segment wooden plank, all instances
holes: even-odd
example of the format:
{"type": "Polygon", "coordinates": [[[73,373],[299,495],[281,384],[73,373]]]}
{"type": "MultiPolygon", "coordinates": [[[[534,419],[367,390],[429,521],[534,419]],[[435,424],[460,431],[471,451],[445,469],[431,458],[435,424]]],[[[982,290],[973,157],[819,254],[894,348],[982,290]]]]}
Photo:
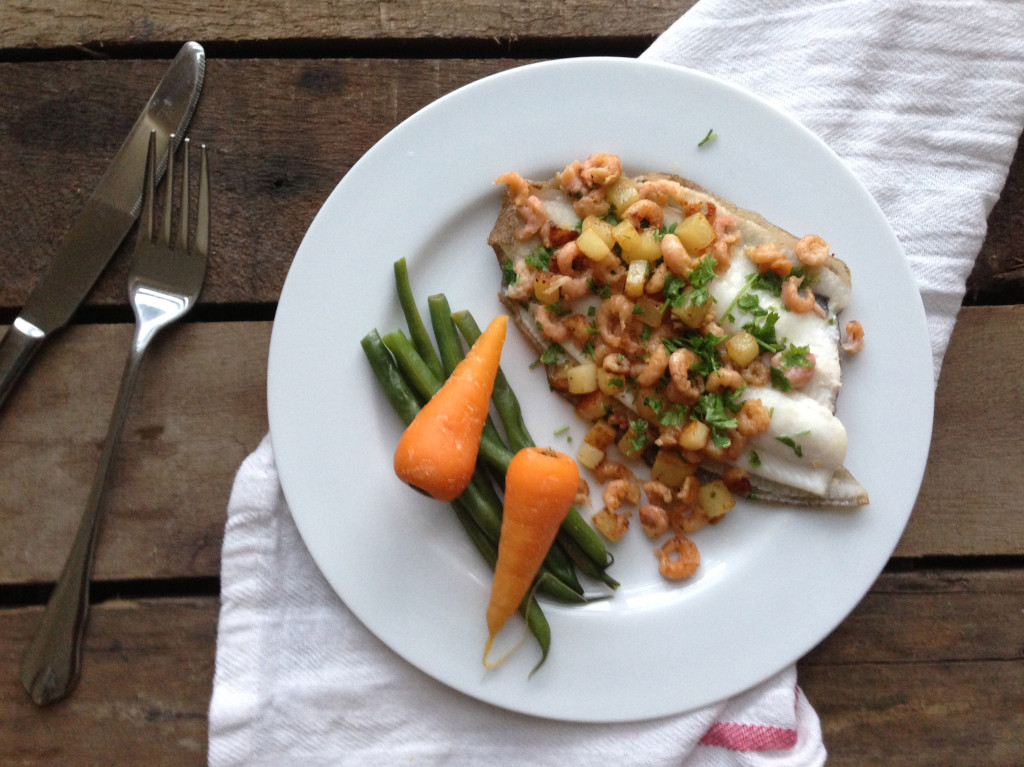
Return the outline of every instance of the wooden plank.
{"type": "MultiPolygon", "coordinates": [[[[270,304],[277,300],[293,255],[319,207],[349,168],[387,131],[421,107],[461,85],[523,63],[515,60],[329,59],[214,60],[210,60],[204,92],[189,134],[211,146],[213,238],[209,273],[201,300],[203,304],[270,304]]],[[[0,233],[0,307],[21,307],[51,259],[60,239],[117,148],[166,66],[162,61],[67,61],[0,65],[0,100],[5,106],[0,126],[0,202],[5,224],[0,233]]],[[[1017,213],[1021,206],[1000,206],[993,214],[987,252],[1005,266],[993,267],[999,277],[977,273],[971,290],[980,301],[992,288],[1004,292],[1017,276],[1024,281],[1017,244],[1024,238],[1024,220],[1017,213]]],[[[128,256],[123,248],[86,302],[92,306],[124,306],[128,256]]],[[[1024,163],[1017,162],[1007,186],[1009,195],[1024,195],[1024,163]]]]}
{"type": "Polygon", "coordinates": [[[495,47],[530,38],[621,39],[652,40],[696,0],[654,0],[644,5],[644,13],[628,14],[629,26],[624,26],[623,5],[607,0],[566,0],[557,4],[525,0],[501,3],[478,0],[430,0],[414,3],[392,2],[309,0],[300,4],[269,1],[247,3],[243,14],[231,2],[184,0],[172,7],[129,0],[110,0],[101,13],[89,0],[62,0],[48,5],[45,10],[29,0],[8,0],[0,9],[0,39],[7,48],[47,48],[67,46],[89,46],[101,54],[103,46],[197,39],[211,43],[264,41],[425,40],[434,41],[469,40],[489,43],[495,47]]]}
{"type": "MultiPolygon", "coordinates": [[[[158,341],[141,380],[126,431],[126,443],[111,477],[110,516],[97,557],[98,579],[216,575],[225,509],[232,479],[241,461],[267,431],[265,408],[266,359],[271,323],[186,323],[158,341]]],[[[897,554],[901,556],[1019,554],[1024,548],[1024,518],[1019,512],[1024,483],[1021,472],[991,470],[1023,452],[1019,424],[1024,414],[1018,371],[1024,368],[1024,353],[1015,341],[1024,333],[1024,306],[963,309],[947,358],[947,371],[939,386],[931,457],[919,499],[897,554]],[[986,381],[985,397],[978,397],[978,380],[986,381]]],[[[131,329],[125,325],[75,325],[45,348],[0,416],[0,463],[7,473],[9,490],[0,500],[0,526],[10,544],[0,547],[0,583],[52,581],[72,537],[102,443],[131,329]]]]}
{"type": "MultiPolygon", "coordinates": [[[[799,664],[799,682],[820,716],[832,766],[875,764],[939,767],[957,764],[1014,765],[1024,744],[1024,718],[1019,691],[1024,688],[1024,655],[1019,640],[1024,621],[1019,608],[1024,590],[1024,571],[987,572],[968,571],[885,574],[844,624],[799,664]]],[[[12,678],[0,691],[0,764],[110,764],[187,765],[204,763],[206,714],[211,689],[218,600],[209,598],[106,602],[94,607],[86,644],[83,679],[73,698],[50,709],[36,710],[12,678]]],[[[40,607],[0,610],[0,668],[13,669],[38,618],[40,607]]]]}
{"type": "Polygon", "coordinates": [[[957,554],[1020,554],[1024,549],[1024,526],[1019,513],[1024,492],[1024,481],[1018,468],[1024,452],[1020,424],[1024,422],[1024,383],[1019,372],[1024,369],[1024,345],[1020,341],[1024,325],[1024,305],[1000,307],[970,307],[962,309],[951,340],[937,390],[933,435],[928,465],[913,514],[895,554],[902,556],[957,554]]]}
{"type": "Polygon", "coordinates": [[[984,765],[988,767],[1019,767],[1024,744],[1024,716],[1020,692],[1024,687],[1024,662],[982,661],[975,662],[908,664],[892,663],[798,667],[800,685],[820,716],[829,767],[862,767],[869,764],[890,767],[961,767],[965,765],[984,765]]]}
{"type": "MultiPolygon", "coordinates": [[[[170,329],[155,341],[142,368],[120,448],[109,475],[108,517],[97,549],[96,579],[217,575],[226,505],[233,478],[241,462],[266,432],[266,358],[271,323],[184,324],[170,329]]],[[[130,325],[73,326],[44,349],[0,415],[0,463],[5,469],[5,491],[0,499],[0,524],[7,542],[0,550],[0,582],[54,581],[74,535],[102,447],[131,335],[130,325]]]]}
{"type": "Polygon", "coordinates": [[[92,608],[84,647],[82,677],[71,698],[41,709],[30,702],[16,677],[21,654],[38,622],[41,608],[0,610],[0,663],[5,681],[0,687],[0,765],[30,767],[104,765],[146,765],[150,767],[184,767],[206,765],[207,715],[212,688],[218,600],[208,599],[168,599],[143,602],[106,602],[92,608]]]}

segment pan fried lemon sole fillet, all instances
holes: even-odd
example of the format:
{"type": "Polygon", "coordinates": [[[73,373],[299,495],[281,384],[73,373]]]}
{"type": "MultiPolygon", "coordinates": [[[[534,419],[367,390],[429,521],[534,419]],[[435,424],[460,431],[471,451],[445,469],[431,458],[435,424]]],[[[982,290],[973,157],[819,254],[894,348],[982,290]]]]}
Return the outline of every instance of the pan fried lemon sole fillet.
{"type": "Polygon", "coordinates": [[[840,508],[868,504],[868,493],[843,465],[847,447],[847,431],[834,412],[841,383],[841,360],[864,344],[859,323],[849,323],[841,334],[838,316],[851,299],[851,273],[819,236],[798,237],[680,177],[656,172],[628,178],[616,155],[597,155],[572,163],[546,182],[529,181],[513,171],[496,180],[506,186],[501,210],[489,239],[502,270],[501,298],[522,334],[536,348],[554,390],[574,404],[576,414],[592,425],[577,458],[590,469],[611,461],[614,451],[650,464],[652,478],[679,498],[695,486],[687,477],[720,477],[731,492],[778,503],[840,508]]]}

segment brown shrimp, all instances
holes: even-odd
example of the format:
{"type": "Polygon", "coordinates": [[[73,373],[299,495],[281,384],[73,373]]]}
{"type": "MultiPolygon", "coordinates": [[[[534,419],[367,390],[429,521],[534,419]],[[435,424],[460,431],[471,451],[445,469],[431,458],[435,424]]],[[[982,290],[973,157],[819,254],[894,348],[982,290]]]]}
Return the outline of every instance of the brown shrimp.
{"type": "Polygon", "coordinates": [[[611,511],[617,511],[623,504],[634,505],[638,504],[641,498],[641,489],[639,485],[627,479],[614,479],[607,484],[602,492],[602,500],[606,508],[611,511]]]}
{"type": "Polygon", "coordinates": [[[516,207],[523,224],[514,233],[515,238],[520,241],[528,240],[540,231],[548,222],[548,215],[546,207],[543,202],[536,195],[530,195],[523,204],[516,207]]]}
{"type": "Polygon", "coordinates": [[[741,388],[744,384],[744,380],[741,373],[731,368],[723,367],[713,371],[706,377],[705,386],[705,390],[714,394],[719,393],[724,389],[728,389],[735,390],[741,388]]]}
{"type": "Polygon", "coordinates": [[[611,206],[607,199],[605,187],[600,187],[591,190],[575,199],[573,203],[574,212],[581,218],[585,218],[589,216],[603,217],[610,211],[611,206]]]}
{"type": "Polygon", "coordinates": [[[646,358],[637,360],[631,367],[629,373],[640,387],[650,387],[657,383],[668,368],[669,360],[669,355],[664,345],[661,332],[655,331],[646,345],[646,358]]]}
{"type": "Polygon", "coordinates": [[[587,187],[602,186],[607,186],[618,180],[622,174],[622,167],[620,158],[616,155],[608,153],[598,153],[590,156],[583,162],[580,171],[580,178],[587,187]]]}
{"type": "Polygon", "coordinates": [[[636,483],[636,477],[630,468],[623,464],[615,461],[602,460],[593,470],[593,473],[598,482],[603,484],[616,479],[625,479],[630,481],[636,483]]]}
{"type": "Polygon", "coordinates": [[[533,308],[533,317],[540,329],[542,335],[552,341],[559,343],[564,343],[569,340],[571,333],[570,329],[560,322],[551,317],[546,307],[540,304],[536,304],[533,308]]]}
{"type": "Polygon", "coordinates": [[[782,283],[781,296],[784,306],[794,313],[801,314],[811,311],[818,305],[813,291],[808,287],[802,295],[799,291],[799,287],[802,281],[802,277],[791,276],[782,283]]]}
{"type": "Polygon", "coordinates": [[[771,271],[780,276],[788,276],[792,270],[792,263],[779,246],[773,243],[769,243],[746,248],[745,253],[758,267],[760,272],[771,271]]]}
{"type": "Polygon", "coordinates": [[[651,539],[659,537],[667,531],[668,527],[668,515],[665,509],[661,506],[653,504],[643,504],[638,509],[638,517],[640,521],[641,527],[646,535],[651,539]]]}
{"type": "Polygon", "coordinates": [[[697,546],[688,538],[682,535],[677,535],[660,547],[655,553],[659,561],[659,572],[666,578],[672,580],[680,580],[692,576],[700,566],[700,555],[697,546]]]}
{"type": "Polygon", "coordinates": [[[819,236],[811,234],[803,237],[794,245],[794,253],[801,264],[810,267],[819,267],[827,263],[830,253],[829,244],[819,236]]]}
{"type": "Polygon", "coordinates": [[[642,228],[642,224],[646,221],[648,227],[657,229],[663,226],[664,222],[664,214],[661,206],[652,200],[646,199],[641,199],[628,206],[623,214],[623,218],[629,219],[638,230],[642,228]]]}
{"type": "Polygon", "coordinates": [[[634,304],[622,294],[615,294],[600,304],[596,312],[595,322],[602,341],[612,347],[621,349],[629,353],[637,353],[642,348],[638,342],[631,338],[630,331],[637,321],[634,312],[634,304]]]}
{"type": "Polygon", "coordinates": [[[860,352],[865,347],[864,330],[860,322],[855,320],[847,322],[845,326],[846,338],[842,343],[843,350],[848,354],[855,354],[860,352]]]}
{"type": "Polygon", "coordinates": [[[811,379],[815,371],[816,363],[816,359],[814,353],[809,353],[805,356],[809,364],[805,365],[793,365],[789,367],[783,368],[781,361],[781,353],[777,353],[772,358],[772,366],[781,370],[789,381],[793,388],[799,389],[808,383],[811,379]]]}
{"type": "Polygon", "coordinates": [[[582,256],[576,240],[571,240],[560,247],[554,254],[554,259],[559,273],[568,276],[578,276],[578,271],[576,270],[574,262],[582,256]]]}
{"type": "Polygon", "coordinates": [[[674,234],[670,233],[661,238],[660,249],[664,264],[675,276],[686,277],[698,262],[691,257],[679,238],[674,234]]]}
{"type": "Polygon", "coordinates": [[[735,221],[732,216],[724,214],[716,218],[713,227],[715,234],[715,239],[713,247],[713,254],[716,260],[715,273],[724,274],[731,266],[730,248],[741,238],[738,234],[725,232],[727,228],[734,225],[735,221]]]}
{"type": "Polygon", "coordinates": [[[682,184],[670,179],[655,179],[638,184],[637,191],[641,198],[649,199],[655,201],[658,205],[664,206],[670,199],[685,209],[688,204],[682,184]]]}
{"type": "Polygon", "coordinates": [[[743,402],[740,411],[736,414],[737,430],[746,437],[753,436],[766,432],[770,425],[771,411],[765,407],[760,399],[754,398],[743,402]]]}
{"type": "Polygon", "coordinates": [[[508,190],[513,202],[517,207],[524,204],[530,195],[530,186],[528,181],[521,176],[518,172],[511,171],[503,174],[494,181],[496,185],[504,184],[508,186],[508,190]]]}

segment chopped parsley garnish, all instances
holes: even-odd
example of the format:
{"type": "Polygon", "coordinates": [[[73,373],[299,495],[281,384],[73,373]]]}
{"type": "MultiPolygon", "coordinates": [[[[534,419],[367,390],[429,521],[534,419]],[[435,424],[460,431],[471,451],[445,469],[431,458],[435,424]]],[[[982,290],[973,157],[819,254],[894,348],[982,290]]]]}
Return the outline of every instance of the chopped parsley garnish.
{"type": "Polygon", "coordinates": [[[792,390],[792,383],[782,370],[772,365],[769,369],[771,387],[783,392],[788,392],[792,390]]]}
{"type": "Polygon", "coordinates": [[[643,401],[644,405],[652,410],[656,413],[661,413],[663,405],[663,399],[648,395],[645,396],[643,401]]]}
{"type": "Polygon", "coordinates": [[[690,418],[689,408],[680,403],[676,403],[670,408],[659,415],[659,424],[665,426],[684,425],[690,418]]]}
{"type": "Polygon", "coordinates": [[[784,346],[784,339],[781,343],[776,335],[775,326],[779,318],[778,311],[771,309],[759,320],[753,320],[742,327],[753,336],[763,350],[773,353],[781,350],[784,346]]]}
{"type": "Polygon", "coordinates": [[[539,360],[541,364],[547,365],[555,363],[565,359],[566,353],[564,349],[560,344],[554,343],[547,347],[540,355],[539,360]]]}
{"type": "Polygon", "coordinates": [[[593,359],[595,352],[595,348],[592,340],[588,338],[584,343],[581,348],[581,350],[584,355],[593,359]]]}
{"type": "Polygon", "coordinates": [[[687,348],[696,353],[699,359],[692,367],[695,373],[706,376],[721,366],[716,349],[717,345],[726,339],[726,336],[718,336],[710,333],[706,335],[694,330],[690,330],[678,337],[664,339],[663,344],[669,354],[680,348],[687,348]]]}
{"type": "Polygon", "coordinates": [[[628,441],[630,447],[629,454],[634,454],[642,451],[650,442],[645,432],[648,426],[647,420],[639,419],[630,422],[630,428],[636,436],[628,441]]]}
{"type": "Polygon", "coordinates": [[[722,448],[728,447],[732,442],[726,433],[728,429],[736,428],[737,424],[736,419],[726,406],[726,401],[721,395],[705,392],[700,395],[696,404],[693,409],[693,416],[707,424],[711,429],[711,440],[717,447],[722,448]]]}
{"type": "Polygon", "coordinates": [[[539,246],[526,256],[525,261],[527,265],[546,271],[550,269],[550,262],[555,249],[544,248],[543,246],[539,246]]]}
{"type": "Polygon", "coordinates": [[[801,445],[795,441],[794,437],[801,437],[811,432],[807,431],[803,431],[791,436],[776,436],[775,439],[781,443],[788,446],[793,450],[797,457],[802,457],[803,454],[801,445]]]}
{"type": "Polygon", "coordinates": [[[667,225],[664,225],[655,232],[655,238],[660,241],[665,235],[674,233],[678,225],[677,221],[667,225]]]}
{"type": "Polygon", "coordinates": [[[751,451],[749,457],[750,465],[755,468],[761,467],[761,460],[759,456],[755,451],[751,451]]]}
{"type": "Polygon", "coordinates": [[[698,142],[697,146],[702,147],[710,141],[718,137],[717,136],[713,129],[709,129],[708,133],[698,142]]]}
{"type": "Polygon", "coordinates": [[[612,377],[608,379],[609,385],[616,388],[625,387],[625,382],[622,377],[612,377]]]}
{"type": "Polygon", "coordinates": [[[795,366],[802,367],[811,367],[813,364],[809,357],[809,346],[789,346],[781,353],[781,361],[783,369],[787,369],[795,366]]]}
{"type": "Polygon", "coordinates": [[[667,304],[674,307],[679,307],[683,306],[686,300],[686,293],[687,283],[685,279],[674,274],[668,274],[665,279],[663,291],[667,304]]]}
{"type": "Polygon", "coordinates": [[[508,285],[513,285],[519,282],[519,275],[515,270],[515,266],[512,259],[508,259],[503,262],[501,266],[502,270],[502,274],[503,284],[508,285]]]}
{"type": "Polygon", "coordinates": [[[688,278],[691,286],[690,301],[697,306],[703,305],[710,297],[708,286],[714,278],[717,261],[712,255],[706,255],[689,274],[688,278]]]}
{"type": "Polygon", "coordinates": [[[611,289],[609,285],[601,284],[590,278],[587,283],[590,292],[603,299],[611,298],[611,289]]]}

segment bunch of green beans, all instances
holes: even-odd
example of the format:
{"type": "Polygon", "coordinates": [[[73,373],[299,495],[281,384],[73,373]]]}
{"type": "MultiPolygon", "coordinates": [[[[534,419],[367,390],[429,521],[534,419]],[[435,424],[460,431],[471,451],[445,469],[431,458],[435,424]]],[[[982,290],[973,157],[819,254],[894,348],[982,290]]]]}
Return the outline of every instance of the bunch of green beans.
{"type": "MultiPolygon", "coordinates": [[[[409,425],[422,407],[439,389],[464,356],[461,337],[471,346],[480,335],[479,326],[467,311],[452,313],[444,294],[429,296],[428,305],[437,351],[418,310],[404,257],[394,263],[396,288],[410,336],[398,328],[381,337],[377,330],[371,330],[360,343],[384,394],[404,424],[409,425]]],[[[501,525],[501,500],[494,488],[492,478],[501,486],[509,463],[517,450],[535,445],[524,423],[518,399],[499,367],[492,397],[505,437],[489,417],[480,441],[480,463],[468,487],[452,503],[457,519],[484,560],[494,568],[501,525]]],[[[535,590],[564,603],[584,603],[593,598],[585,597],[576,570],[615,589],[619,584],[605,571],[613,562],[597,532],[572,507],[537,577],[535,590]]],[[[542,650],[539,666],[546,660],[552,636],[547,621],[531,590],[519,609],[542,650]]]]}

